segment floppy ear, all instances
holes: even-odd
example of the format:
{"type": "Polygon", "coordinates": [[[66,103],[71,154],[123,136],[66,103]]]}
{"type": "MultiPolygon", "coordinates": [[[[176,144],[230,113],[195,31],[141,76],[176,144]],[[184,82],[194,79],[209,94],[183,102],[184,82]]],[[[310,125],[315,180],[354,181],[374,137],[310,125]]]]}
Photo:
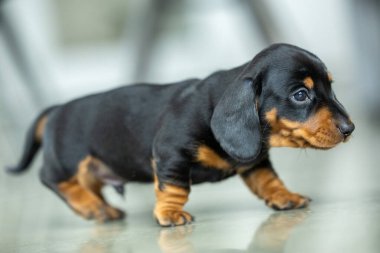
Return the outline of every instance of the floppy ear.
{"type": "Polygon", "coordinates": [[[227,88],[215,108],[211,120],[211,129],[216,139],[224,150],[226,152],[233,158],[242,162],[248,162],[253,160],[259,155],[261,148],[262,137],[258,112],[256,106],[256,97],[259,84],[259,78],[254,79],[250,78],[239,78],[227,88]]]}

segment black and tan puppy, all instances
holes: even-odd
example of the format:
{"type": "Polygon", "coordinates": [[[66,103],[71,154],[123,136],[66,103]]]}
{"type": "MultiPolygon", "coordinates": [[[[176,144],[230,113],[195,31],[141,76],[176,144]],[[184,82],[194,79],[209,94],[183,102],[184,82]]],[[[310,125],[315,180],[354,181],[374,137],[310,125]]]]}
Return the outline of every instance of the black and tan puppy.
{"type": "Polygon", "coordinates": [[[128,181],[154,182],[157,201],[153,214],[161,226],[182,225],[193,221],[193,217],[183,209],[189,195],[191,185],[206,182],[216,182],[239,174],[253,193],[264,200],[268,206],[278,210],[301,208],[308,205],[309,199],[289,191],[278,177],[270,163],[268,152],[270,147],[291,147],[328,149],[347,139],[354,130],[354,126],[342,105],[338,101],[331,87],[332,78],[321,60],[309,52],[291,45],[275,44],[259,53],[252,61],[234,69],[217,72],[204,79],[193,79],[166,85],[153,85],[143,84],[128,86],[78,99],[46,110],[36,119],[28,134],[24,153],[18,166],[8,169],[13,172],[20,172],[26,169],[41,145],[43,149],[43,167],[40,174],[42,182],[56,193],[76,212],[85,218],[103,221],[123,218],[123,212],[109,205],[102,196],[101,189],[106,184],[112,185],[120,192],[128,181]]]}

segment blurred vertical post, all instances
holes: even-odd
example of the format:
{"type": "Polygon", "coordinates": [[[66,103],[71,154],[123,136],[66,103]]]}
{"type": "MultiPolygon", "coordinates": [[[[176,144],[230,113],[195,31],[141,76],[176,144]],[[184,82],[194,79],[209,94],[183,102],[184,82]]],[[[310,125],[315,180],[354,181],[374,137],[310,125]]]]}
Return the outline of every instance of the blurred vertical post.
{"type": "MultiPolygon", "coordinates": [[[[23,83],[31,98],[35,105],[40,105],[43,100],[41,96],[41,92],[35,70],[28,57],[26,51],[30,50],[22,44],[28,42],[23,42],[19,35],[20,31],[18,31],[14,23],[17,19],[16,17],[12,17],[6,10],[5,6],[6,2],[12,2],[8,1],[0,0],[0,33],[5,43],[6,48],[12,59],[11,59],[14,63],[14,67],[16,68],[20,78],[21,78],[23,83]]],[[[3,80],[0,85],[12,85],[8,84],[3,80]]]]}
{"type": "Polygon", "coordinates": [[[356,81],[358,89],[357,92],[361,92],[361,97],[365,99],[363,103],[367,112],[367,116],[373,121],[380,124],[380,102],[379,97],[380,63],[380,0],[364,0],[360,1],[352,1],[352,5],[353,37],[354,42],[356,42],[356,48],[355,53],[358,60],[357,65],[358,72],[356,81]]]}

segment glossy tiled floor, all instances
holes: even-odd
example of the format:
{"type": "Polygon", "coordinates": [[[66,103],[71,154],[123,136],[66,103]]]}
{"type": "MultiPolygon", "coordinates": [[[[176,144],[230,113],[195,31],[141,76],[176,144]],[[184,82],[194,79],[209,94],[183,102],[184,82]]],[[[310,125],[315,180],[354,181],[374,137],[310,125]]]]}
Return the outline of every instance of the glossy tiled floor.
{"type": "MultiPolygon", "coordinates": [[[[110,189],[106,189],[106,195],[113,204],[126,210],[128,215],[125,221],[109,224],[97,224],[83,220],[75,215],[53,194],[40,184],[37,176],[40,157],[26,174],[16,177],[0,172],[0,252],[96,252],[169,252],[287,252],[296,253],[331,252],[362,252],[380,252],[380,184],[379,155],[380,137],[374,125],[359,117],[360,113],[355,114],[357,129],[352,140],[348,143],[326,152],[309,150],[279,149],[272,151],[272,157],[278,172],[290,189],[312,197],[313,201],[309,209],[283,212],[276,212],[269,209],[248,191],[238,177],[216,184],[207,184],[194,187],[187,208],[196,218],[196,222],[192,225],[174,228],[161,228],[156,225],[151,214],[154,198],[152,185],[128,184],[126,199],[122,199],[110,189]]],[[[22,144],[12,140],[21,140],[20,131],[6,129],[4,125],[1,134],[1,154],[5,156],[0,162],[2,167],[17,157],[22,144]]]]}

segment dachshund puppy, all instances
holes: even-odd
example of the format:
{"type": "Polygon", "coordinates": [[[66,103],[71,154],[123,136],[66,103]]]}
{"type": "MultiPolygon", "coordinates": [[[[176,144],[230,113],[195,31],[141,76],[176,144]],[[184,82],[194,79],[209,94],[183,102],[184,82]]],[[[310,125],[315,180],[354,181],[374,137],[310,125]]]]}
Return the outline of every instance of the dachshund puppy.
{"type": "Polygon", "coordinates": [[[119,193],[123,193],[123,185],[129,181],[142,182],[154,182],[156,197],[154,216],[161,226],[183,225],[193,221],[193,216],[182,209],[188,200],[191,185],[206,182],[217,182],[239,174],[252,192],[265,201],[268,206],[277,210],[284,210],[307,207],[309,199],[288,190],[275,172],[269,159],[268,150],[272,147],[290,147],[328,149],[348,139],[355,127],[343,107],[338,101],[331,87],[332,77],[320,59],[311,53],[295,46],[284,44],[275,44],[260,52],[252,61],[233,69],[214,73],[204,79],[191,79],[176,83],[163,85],[142,84],[123,87],[102,93],[88,96],[46,110],[36,119],[28,133],[24,153],[18,165],[7,170],[16,173],[26,170],[41,145],[43,150],[43,166],[40,173],[41,181],[59,196],[77,213],[87,219],[102,221],[114,220],[123,218],[124,212],[109,205],[100,192],[104,184],[112,185],[119,193]]]}

